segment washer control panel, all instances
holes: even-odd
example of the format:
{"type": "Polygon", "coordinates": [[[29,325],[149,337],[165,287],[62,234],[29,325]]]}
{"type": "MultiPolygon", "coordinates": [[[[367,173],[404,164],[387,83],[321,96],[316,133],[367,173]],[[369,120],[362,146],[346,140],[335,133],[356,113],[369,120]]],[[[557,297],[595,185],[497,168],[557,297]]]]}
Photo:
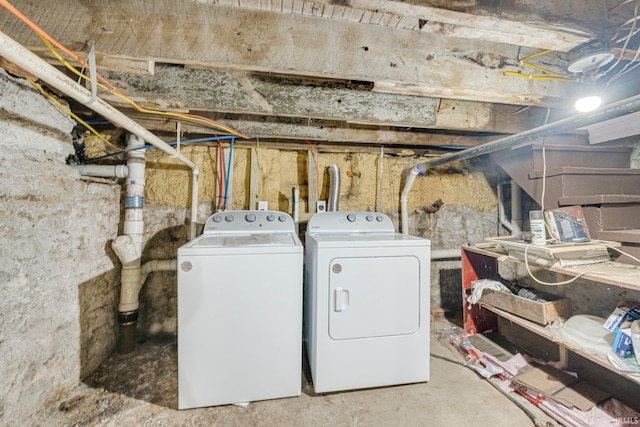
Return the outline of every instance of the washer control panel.
{"type": "Polygon", "coordinates": [[[204,228],[204,234],[212,233],[233,232],[270,232],[279,231],[290,232],[295,231],[294,222],[290,215],[286,213],[277,211],[236,210],[238,211],[227,211],[215,213],[208,218],[204,228]]]}
{"type": "Polygon", "coordinates": [[[309,221],[307,231],[311,233],[325,232],[329,233],[344,232],[348,233],[363,232],[395,232],[395,228],[391,220],[387,215],[376,212],[340,211],[334,211],[332,212],[320,213],[313,216],[309,221]]]}

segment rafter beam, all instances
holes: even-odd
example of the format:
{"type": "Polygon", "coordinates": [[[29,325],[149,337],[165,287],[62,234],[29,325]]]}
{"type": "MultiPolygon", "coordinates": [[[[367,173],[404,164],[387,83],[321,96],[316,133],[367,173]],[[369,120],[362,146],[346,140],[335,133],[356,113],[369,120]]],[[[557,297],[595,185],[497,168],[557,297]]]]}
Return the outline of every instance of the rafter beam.
{"type": "MultiPolygon", "coordinates": [[[[316,81],[214,70],[185,68],[169,66],[157,66],[153,76],[117,72],[102,73],[114,84],[139,103],[149,108],[186,111],[195,110],[211,112],[258,115],[271,115],[294,118],[337,121],[359,124],[483,132],[516,133],[532,127],[527,114],[515,114],[517,107],[502,105],[464,101],[440,100],[433,98],[371,92],[371,85],[365,83],[316,81]]],[[[119,97],[105,93],[101,96],[116,105],[126,106],[119,97]]]]}
{"type": "MultiPolygon", "coordinates": [[[[305,14],[287,14],[249,10],[183,0],[156,0],[152,2],[133,2],[125,0],[83,3],[72,0],[62,0],[55,3],[55,7],[43,8],[36,2],[17,0],[15,5],[61,42],[72,49],[82,52],[88,40],[93,40],[99,55],[103,56],[212,67],[334,79],[372,81],[380,88],[408,87],[426,96],[451,98],[475,101],[547,106],[558,102],[566,92],[568,85],[552,81],[537,81],[504,76],[502,71],[520,71],[516,58],[534,52],[514,45],[463,39],[387,26],[365,24],[348,20],[329,20],[305,14]],[[68,25],[70,15],[74,17],[73,25],[68,25]]],[[[41,47],[41,41],[5,10],[0,10],[0,25],[6,33],[28,47],[41,47]]]]}
{"type": "MultiPolygon", "coordinates": [[[[239,129],[253,137],[268,138],[272,140],[291,141],[302,141],[306,140],[347,144],[362,144],[409,147],[438,148],[468,147],[478,145],[489,141],[490,137],[466,136],[462,135],[419,132],[394,128],[381,128],[350,126],[340,123],[327,121],[257,116],[243,116],[207,114],[205,115],[235,129],[239,129]]],[[[168,132],[175,132],[176,126],[174,120],[164,117],[138,113],[131,110],[122,110],[129,116],[137,122],[153,131],[168,132]]],[[[188,133],[207,134],[222,134],[215,129],[189,123],[181,122],[181,130],[188,133]]]]}

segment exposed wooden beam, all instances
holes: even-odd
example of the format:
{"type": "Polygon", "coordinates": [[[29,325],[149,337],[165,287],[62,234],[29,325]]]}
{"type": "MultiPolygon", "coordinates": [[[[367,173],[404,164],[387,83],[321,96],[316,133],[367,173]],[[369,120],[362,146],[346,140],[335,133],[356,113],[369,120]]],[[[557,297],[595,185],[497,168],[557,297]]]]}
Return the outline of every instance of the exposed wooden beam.
{"type": "MultiPolygon", "coordinates": [[[[409,2],[398,0],[350,0],[346,3],[351,8],[379,14],[387,14],[410,17],[415,20],[421,31],[438,33],[461,38],[482,40],[503,43],[507,41],[513,44],[541,49],[548,49],[565,52],[596,37],[607,15],[606,5],[603,1],[589,0],[565,0],[561,2],[554,0],[543,0],[531,1],[528,5],[507,0],[478,0],[470,2],[445,2],[438,0],[414,0],[409,2]]],[[[332,7],[336,0],[315,0],[314,3],[320,4],[324,7],[332,7]]]]}
{"type": "MultiPolygon", "coordinates": [[[[370,128],[358,126],[348,126],[343,123],[314,120],[257,116],[242,116],[206,114],[212,118],[226,125],[246,133],[252,137],[265,138],[285,141],[306,140],[344,144],[363,144],[393,146],[433,148],[468,147],[478,145],[489,141],[490,137],[469,136],[463,135],[420,132],[416,132],[395,128],[370,128]]],[[[138,113],[131,110],[122,110],[129,116],[142,125],[154,131],[169,132],[175,132],[175,120],[164,117],[138,113]]],[[[210,134],[224,134],[214,129],[188,123],[182,121],[181,128],[185,133],[210,134]]]]}
{"type": "MultiPolygon", "coordinates": [[[[126,0],[113,0],[106,2],[80,3],[74,0],[57,1],[54,7],[42,8],[39,4],[25,0],[17,0],[15,5],[61,42],[74,50],[84,52],[87,41],[93,40],[99,55],[122,58],[294,75],[375,82],[378,89],[408,87],[426,96],[527,105],[552,105],[563,97],[567,85],[552,81],[537,81],[503,76],[503,70],[518,71],[517,57],[534,52],[514,45],[449,37],[437,34],[386,26],[365,24],[350,20],[329,20],[305,14],[288,14],[233,8],[199,2],[175,0],[157,0],[153,2],[133,2],[126,0]],[[70,15],[74,18],[73,25],[68,25],[70,15]]],[[[28,47],[41,47],[41,40],[3,9],[0,13],[0,25],[6,33],[28,47]]]]}
{"type": "MultiPolygon", "coordinates": [[[[151,108],[186,111],[190,109],[211,112],[228,112],[236,114],[271,115],[308,119],[317,119],[348,122],[354,124],[367,124],[418,128],[501,133],[516,133],[533,127],[528,114],[517,114],[518,107],[505,105],[404,95],[393,95],[369,91],[371,85],[348,82],[324,82],[213,70],[184,68],[169,66],[157,66],[154,76],[147,76],[116,72],[104,72],[110,81],[142,105],[151,108]]],[[[103,93],[102,97],[115,105],[126,106],[119,97],[103,93]]]]}
{"type": "MultiPolygon", "coordinates": [[[[107,72],[103,74],[113,83],[133,98],[146,101],[148,105],[170,106],[208,111],[271,115],[304,118],[350,121],[356,123],[401,126],[433,126],[436,122],[437,99],[404,95],[400,96],[371,92],[372,84],[358,84],[286,78],[227,71],[157,66],[153,77],[126,73],[107,72]]],[[[104,94],[105,99],[120,103],[118,98],[104,94]]]]}

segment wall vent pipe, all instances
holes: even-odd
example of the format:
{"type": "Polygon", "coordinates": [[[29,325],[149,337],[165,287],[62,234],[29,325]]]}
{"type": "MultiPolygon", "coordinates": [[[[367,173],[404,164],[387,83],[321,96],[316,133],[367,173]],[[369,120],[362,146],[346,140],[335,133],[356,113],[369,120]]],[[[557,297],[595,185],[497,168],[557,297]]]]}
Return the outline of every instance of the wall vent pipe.
{"type": "Polygon", "coordinates": [[[340,171],[338,165],[332,165],[329,167],[330,183],[330,192],[328,200],[328,211],[330,212],[339,211],[339,200],[341,183],[340,182],[340,171]]]}

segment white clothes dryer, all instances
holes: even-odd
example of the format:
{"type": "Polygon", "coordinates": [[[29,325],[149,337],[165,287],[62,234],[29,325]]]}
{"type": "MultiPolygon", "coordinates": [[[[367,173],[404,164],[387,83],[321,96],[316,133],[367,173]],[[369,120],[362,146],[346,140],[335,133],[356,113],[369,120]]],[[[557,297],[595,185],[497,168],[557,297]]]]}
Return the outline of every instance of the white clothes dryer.
{"type": "Polygon", "coordinates": [[[217,213],[208,218],[202,235],[178,249],[178,409],[239,403],[301,395],[303,247],[295,231],[292,218],[286,213],[271,211],[228,211],[217,213]]]}
{"type": "Polygon", "coordinates": [[[309,221],[305,237],[306,256],[305,265],[305,337],[314,390],[318,393],[429,381],[430,240],[396,233],[390,218],[382,213],[337,211],[314,215],[309,221]]]}

